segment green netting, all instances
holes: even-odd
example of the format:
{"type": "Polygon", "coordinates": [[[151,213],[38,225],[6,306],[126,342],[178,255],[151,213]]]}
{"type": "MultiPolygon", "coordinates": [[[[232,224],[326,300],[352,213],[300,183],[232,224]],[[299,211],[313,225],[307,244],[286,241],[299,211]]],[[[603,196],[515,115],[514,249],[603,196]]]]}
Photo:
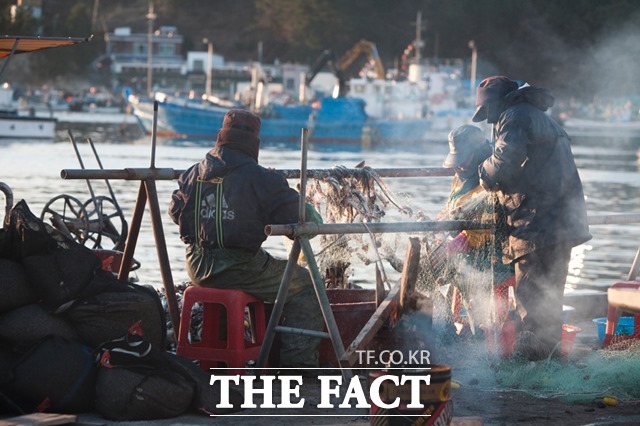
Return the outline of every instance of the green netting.
{"type": "Polygon", "coordinates": [[[607,396],[616,398],[620,402],[640,402],[640,341],[627,342],[624,349],[605,349],[574,352],[570,360],[547,359],[536,363],[519,358],[504,360],[500,357],[499,349],[478,341],[457,342],[439,343],[440,361],[452,366],[453,379],[465,387],[472,387],[479,392],[522,392],[537,398],[546,399],[551,398],[570,403],[585,404],[600,400],[607,396]]]}
{"type": "MultiPolygon", "coordinates": [[[[349,276],[358,265],[376,265],[389,289],[393,284],[391,276],[402,271],[408,237],[418,237],[421,242],[420,272],[416,286],[419,290],[432,296],[436,309],[435,316],[460,328],[468,327],[472,334],[476,333],[480,324],[490,324],[496,321],[493,286],[504,278],[495,267],[500,246],[496,244],[493,230],[496,226],[496,203],[493,195],[484,191],[474,192],[453,202],[444,203],[440,211],[426,211],[420,206],[411,205],[411,196],[393,193],[373,169],[366,167],[348,170],[343,167],[336,167],[324,176],[317,177],[308,184],[307,201],[315,206],[326,223],[360,223],[408,221],[443,220],[471,220],[488,224],[493,228],[485,231],[473,231],[474,239],[483,241],[470,251],[457,253],[449,251],[446,246],[459,232],[400,233],[331,235],[322,235],[312,240],[318,265],[328,287],[350,287],[349,276]]],[[[371,283],[374,276],[368,276],[367,281],[371,283]]]]}
{"type": "Polygon", "coordinates": [[[624,350],[606,350],[594,351],[583,358],[572,362],[565,362],[554,360],[534,363],[515,360],[502,363],[495,369],[496,381],[499,386],[509,389],[513,388],[525,390],[536,396],[559,398],[568,402],[589,402],[596,398],[601,398],[605,396],[613,396],[622,401],[635,400],[640,398],[640,345],[636,345],[624,350]]]}
{"type": "MultiPolygon", "coordinates": [[[[519,359],[502,360],[500,344],[489,344],[500,340],[495,331],[509,308],[507,288],[498,286],[509,272],[496,268],[501,240],[495,237],[495,229],[502,227],[501,216],[497,214],[493,196],[483,192],[471,197],[461,206],[443,206],[443,211],[425,211],[411,203],[411,197],[392,192],[373,170],[366,168],[355,174],[347,173],[346,169],[338,167],[326,176],[310,181],[307,201],[314,204],[327,223],[383,222],[441,219],[464,219],[492,222],[491,238],[479,249],[466,253],[450,253],[443,247],[456,233],[322,235],[312,239],[317,262],[328,286],[348,287],[359,265],[377,265],[388,286],[393,285],[392,275],[402,270],[408,237],[417,236],[421,242],[421,265],[417,286],[420,291],[431,296],[434,303],[433,323],[435,340],[431,342],[435,362],[452,366],[455,380],[464,386],[475,385],[479,392],[523,392],[539,398],[560,398],[568,402],[588,402],[610,395],[621,401],[640,399],[640,342],[622,350],[606,350],[590,351],[569,361],[548,360],[535,363],[519,359]]],[[[365,277],[367,283],[373,283],[373,275],[365,277]]]]}

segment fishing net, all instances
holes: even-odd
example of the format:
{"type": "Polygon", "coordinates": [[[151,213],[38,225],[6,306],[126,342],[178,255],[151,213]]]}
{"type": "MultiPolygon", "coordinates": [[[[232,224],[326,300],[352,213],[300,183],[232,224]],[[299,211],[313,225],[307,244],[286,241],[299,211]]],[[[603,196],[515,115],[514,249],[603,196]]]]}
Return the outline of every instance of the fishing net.
{"type": "Polygon", "coordinates": [[[490,393],[520,392],[539,399],[555,399],[566,403],[587,404],[602,404],[602,398],[611,397],[621,403],[640,403],[640,370],[638,366],[640,362],[640,341],[636,340],[620,348],[593,350],[593,342],[584,342],[578,350],[574,350],[569,361],[552,358],[537,362],[531,362],[521,358],[501,359],[497,348],[468,341],[457,341],[448,346],[439,362],[451,365],[454,380],[464,387],[471,387],[479,393],[485,392],[490,393]]]}
{"type": "MultiPolygon", "coordinates": [[[[411,205],[411,196],[394,193],[373,169],[366,167],[351,169],[338,166],[309,181],[307,199],[321,214],[325,223],[361,223],[365,224],[377,222],[447,220],[468,220],[482,223],[491,229],[474,231],[468,234],[473,241],[474,249],[455,250],[451,248],[459,231],[447,232],[402,233],[321,235],[313,240],[315,256],[328,288],[350,288],[353,284],[354,265],[374,265],[389,289],[391,277],[402,271],[408,236],[418,237],[421,243],[420,270],[416,287],[433,298],[435,307],[434,318],[455,327],[458,334],[465,329],[476,335],[480,324],[494,323],[497,318],[494,287],[507,276],[495,273],[493,265],[497,263],[497,248],[493,230],[500,225],[496,220],[494,196],[486,191],[475,192],[454,203],[446,203],[440,211],[428,211],[421,206],[411,205]]],[[[506,290],[500,298],[506,298],[506,290]]]]}
{"type": "Polygon", "coordinates": [[[640,360],[640,342],[629,346],[623,350],[601,350],[588,353],[584,358],[570,362],[566,362],[555,360],[534,363],[515,360],[499,364],[494,370],[496,383],[500,387],[510,389],[520,389],[537,397],[548,398],[558,398],[568,402],[574,402],[585,403],[608,396],[612,396],[622,401],[640,400],[640,371],[638,367],[640,360]]]}
{"type": "MultiPolygon", "coordinates": [[[[321,214],[325,223],[373,223],[387,220],[389,212],[397,213],[403,221],[415,216],[413,210],[406,205],[401,204],[374,170],[368,167],[349,169],[338,165],[310,182],[307,201],[313,205],[321,214]]],[[[313,241],[318,247],[315,254],[320,269],[324,274],[327,288],[349,288],[355,284],[349,277],[354,275],[352,266],[358,264],[366,266],[375,265],[377,270],[382,274],[384,282],[390,287],[386,266],[395,270],[402,270],[402,260],[395,257],[400,237],[389,238],[390,234],[376,234],[371,232],[364,234],[334,234],[322,235],[313,241]]]]}
{"type": "MultiPolygon", "coordinates": [[[[408,236],[417,236],[421,243],[420,270],[416,286],[422,292],[430,295],[434,303],[433,321],[432,362],[450,365],[454,373],[453,378],[464,386],[475,386],[479,392],[522,392],[540,399],[556,398],[571,403],[591,403],[609,395],[622,402],[640,401],[640,341],[629,341],[614,350],[592,350],[597,341],[587,341],[579,351],[574,350],[570,361],[552,358],[539,362],[531,362],[518,358],[504,359],[498,330],[515,304],[513,289],[515,281],[511,267],[503,265],[500,258],[504,237],[505,219],[493,195],[484,191],[472,193],[460,202],[447,202],[446,194],[440,198],[443,206],[441,210],[427,211],[420,206],[413,205],[411,197],[400,192],[394,193],[372,168],[348,169],[338,167],[310,182],[307,201],[313,204],[323,217],[325,223],[361,223],[439,220],[469,220],[485,224],[489,229],[468,233],[472,250],[449,249],[459,232],[428,232],[409,235],[405,233],[321,235],[312,240],[317,261],[328,287],[349,288],[357,265],[375,265],[389,287],[392,273],[402,271],[408,236]]],[[[367,276],[366,281],[370,283],[373,277],[367,276]]]]}

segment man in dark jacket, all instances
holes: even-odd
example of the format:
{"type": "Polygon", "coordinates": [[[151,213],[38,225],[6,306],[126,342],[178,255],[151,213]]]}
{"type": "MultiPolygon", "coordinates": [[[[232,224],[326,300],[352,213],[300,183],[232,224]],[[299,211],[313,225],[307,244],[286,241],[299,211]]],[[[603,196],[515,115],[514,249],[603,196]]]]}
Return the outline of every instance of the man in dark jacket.
{"type": "MultiPolygon", "coordinates": [[[[267,224],[280,224],[297,223],[299,219],[299,193],[291,188],[281,174],[258,165],[260,118],[247,111],[231,109],[225,116],[214,147],[203,160],[187,169],[179,178],[179,189],[173,192],[169,213],[174,222],[179,225],[181,238],[186,244],[187,271],[193,283],[199,286],[242,290],[267,302],[274,303],[287,261],[274,258],[260,246],[266,239],[264,229],[267,224]]],[[[312,285],[309,270],[295,265],[283,314],[286,326],[315,330],[323,330],[322,314],[312,285]]],[[[296,334],[281,334],[282,346],[279,364],[283,367],[318,367],[319,339],[296,334]]],[[[321,221],[317,212],[307,205],[307,217],[321,221]]]]}
{"type": "Polygon", "coordinates": [[[515,263],[517,312],[522,321],[517,328],[520,332],[517,337],[515,351],[532,360],[545,358],[552,354],[558,354],[562,333],[562,300],[572,248],[591,239],[588,228],[585,201],[581,182],[571,150],[569,137],[563,129],[544,112],[555,102],[548,90],[527,85],[521,86],[504,76],[493,76],[482,81],[477,88],[475,122],[486,121],[494,126],[495,145],[493,154],[479,168],[481,183],[488,190],[497,191],[499,202],[505,208],[509,237],[504,252],[505,259],[515,263]]]}

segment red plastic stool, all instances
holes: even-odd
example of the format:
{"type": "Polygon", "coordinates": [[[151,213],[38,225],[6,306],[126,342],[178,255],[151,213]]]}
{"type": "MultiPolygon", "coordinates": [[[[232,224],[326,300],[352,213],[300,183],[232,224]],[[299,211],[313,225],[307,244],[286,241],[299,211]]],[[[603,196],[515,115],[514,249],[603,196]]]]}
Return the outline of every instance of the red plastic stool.
{"type": "Polygon", "coordinates": [[[177,355],[190,359],[198,360],[202,369],[207,370],[214,368],[227,367],[226,374],[244,374],[246,362],[257,359],[264,339],[266,326],[264,305],[262,301],[240,290],[219,289],[198,287],[192,286],[187,288],[183,294],[182,309],[177,349],[177,355]],[[203,308],[201,340],[197,342],[190,342],[190,325],[194,303],[201,303],[203,308]],[[250,342],[245,337],[245,311],[249,307],[249,325],[252,337],[250,342]]]}
{"type": "MultiPolygon", "coordinates": [[[[627,340],[640,339],[640,306],[630,306],[631,303],[621,303],[611,299],[621,299],[613,297],[612,291],[619,289],[633,289],[640,292],[640,281],[635,280],[633,281],[626,281],[614,283],[608,290],[608,306],[607,319],[603,347],[607,347],[614,343],[620,343],[627,340]],[[614,334],[620,317],[623,312],[634,313],[634,330],[632,334],[619,336],[614,334]]],[[[630,302],[630,300],[625,301],[630,302]]]]}

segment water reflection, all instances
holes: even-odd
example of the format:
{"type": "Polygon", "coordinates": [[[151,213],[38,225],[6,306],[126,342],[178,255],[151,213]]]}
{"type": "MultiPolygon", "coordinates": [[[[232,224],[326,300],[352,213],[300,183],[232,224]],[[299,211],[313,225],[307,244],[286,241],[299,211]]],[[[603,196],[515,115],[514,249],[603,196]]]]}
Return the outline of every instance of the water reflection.
{"type": "MultiPolygon", "coordinates": [[[[61,180],[61,169],[80,169],[78,161],[70,143],[51,143],[20,141],[1,141],[0,146],[0,181],[12,187],[15,202],[23,198],[38,217],[47,201],[60,194],[70,194],[83,202],[91,198],[84,180],[61,180]]],[[[639,140],[586,140],[575,137],[572,144],[583,183],[590,215],[640,212],[640,179],[636,152],[640,144],[639,140]]],[[[593,287],[604,288],[621,279],[626,279],[640,241],[640,224],[591,226],[593,240],[574,250],[568,284],[578,288],[593,287]]],[[[363,160],[372,168],[440,166],[448,145],[444,142],[419,146],[364,150],[338,150],[336,146],[320,150],[312,147],[308,156],[308,168],[329,168],[339,164],[351,168],[363,160]]],[[[401,202],[432,217],[440,211],[449,193],[450,177],[389,179],[384,180],[401,202]]],[[[96,149],[105,168],[113,169],[148,167],[150,163],[150,138],[145,137],[134,142],[113,144],[96,142],[96,149]]],[[[156,154],[156,166],[181,170],[200,160],[213,144],[210,140],[193,142],[159,139],[156,154]]],[[[187,279],[184,263],[184,246],[179,238],[178,230],[166,214],[171,192],[177,187],[174,181],[158,181],[157,187],[165,234],[175,282],[187,279]]],[[[135,256],[143,265],[137,272],[140,282],[161,285],[156,251],[149,216],[147,212],[144,217],[135,256]]],[[[299,147],[286,145],[271,146],[263,145],[259,160],[263,165],[276,168],[300,168],[299,147]]],[[[111,185],[127,220],[131,217],[140,183],[135,181],[112,180],[111,185]]],[[[79,142],[78,147],[87,169],[98,168],[89,145],[79,142]]],[[[374,275],[371,266],[354,267],[357,281],[370,283],[374,275]]],[[[281,239],[276,237],[267,240],[267,249],[280,256],[286,254],[281,239]]],[[[103,182],[97,181],[91,183],[98,195],[109,195],[103,182]]],[[[391,213],[385,220],[402,220],[391,213]]]]}

